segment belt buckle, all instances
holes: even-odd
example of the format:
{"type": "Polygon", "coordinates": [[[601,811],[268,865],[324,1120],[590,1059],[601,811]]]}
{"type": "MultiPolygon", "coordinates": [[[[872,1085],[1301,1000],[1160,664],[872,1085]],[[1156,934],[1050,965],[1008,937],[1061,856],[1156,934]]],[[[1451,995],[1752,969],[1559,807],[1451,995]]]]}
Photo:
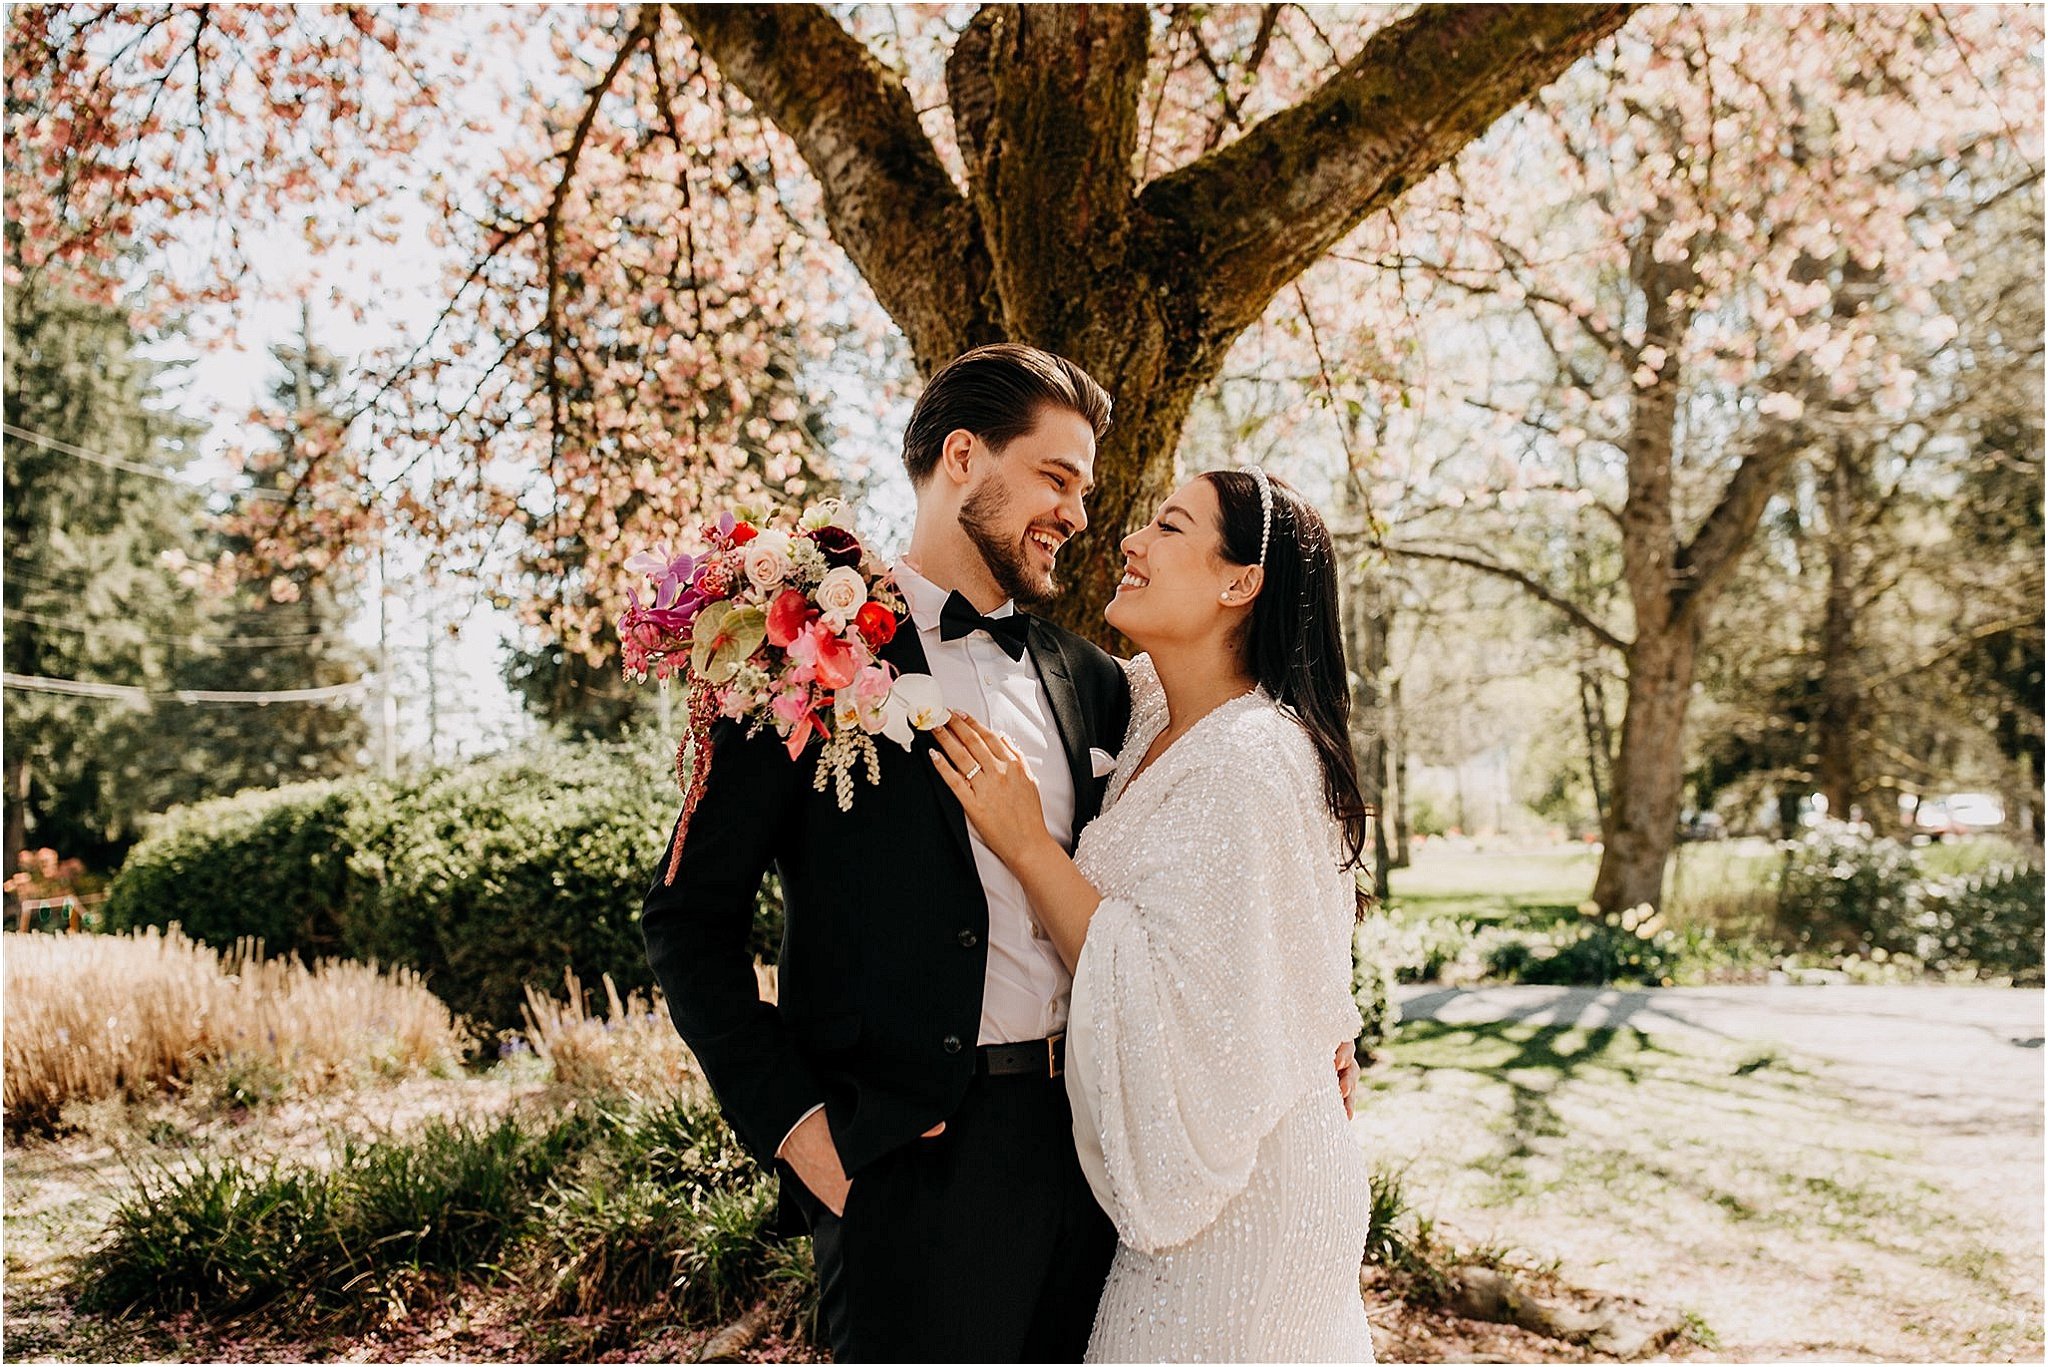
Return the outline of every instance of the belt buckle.
{"type": "Polygon", "coordinates": [[[1056,1053],[1056,1047],[1064,1038],[1064,1031],[1046,1037],[1046,1047],[1048,1078],[1057,1078],[1061,1072],[1056,1053]]]}

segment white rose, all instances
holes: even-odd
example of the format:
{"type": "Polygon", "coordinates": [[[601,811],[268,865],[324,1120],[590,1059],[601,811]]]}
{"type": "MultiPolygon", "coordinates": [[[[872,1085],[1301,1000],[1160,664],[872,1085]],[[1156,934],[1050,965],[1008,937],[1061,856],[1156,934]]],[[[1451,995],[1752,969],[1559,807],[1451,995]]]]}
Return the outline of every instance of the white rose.
{"type": "Polygon", "coordinates": [[[823,577],[813,595],[815,602],[824,613],[837,615],[843,619],[851,619],[868,598],[866,582],[857,570],[847,566],[839,566],[828,571],[823,577]]]}
{"type": "Polygon", "coordinates": [[[790,568],[788,552],[789,540],[786,532],[767,530],[759,533],[742,548],[742,563],[748,579],[758,591],[767,592],[779,587],[788,576],[790,568]]]}

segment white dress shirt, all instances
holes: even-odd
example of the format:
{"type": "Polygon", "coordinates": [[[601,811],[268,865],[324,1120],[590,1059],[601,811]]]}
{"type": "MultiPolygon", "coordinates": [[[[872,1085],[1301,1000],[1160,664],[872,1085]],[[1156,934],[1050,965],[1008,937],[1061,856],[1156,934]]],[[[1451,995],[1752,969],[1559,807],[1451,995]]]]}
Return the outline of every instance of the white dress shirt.
{"type": "MultiPolygon", "coordinates": [[[[963,709],[1016,744],[1038,784],[1048,833],[1070,853],[1074,843],[1075,793],[1049,698],[1029,653],[1015,661],[984,631],[947,641],[941,639],[940,615],[949,593],[900,560],[894,571],[928,663],[948,707],[963,709]]],[[[1021,883],[969,827],[970,845],[988,905],[987,963],[978,1043],[987,1044],[1036,1040],[1064,1030],[1072,980],[1052,942],[1037,926],[1021,883]]],[[[1007,617],[1017,610],[1008,601],[986,616],[1007,617]]]]}
{"type": "MultiPolygon", "coordinates": [[[[984,631],[947,641],[941,638],[940,617],[949,593],[899,559],[893,569],[931,672],[948,707],[967,711],[991,729],[1007,735],[1022,754],[1039,786],[1047,832],[1070,854],[1074,847],[1075,794],[1050,701],[1028,651],[1015,661],[984,631]]],[[[1065,1031],[1072,979],[1051,940],[1037,926],[1021,883],[982,842],[969,824],[970,845],[988,907],[987,957],[978,1044],[1012,1043],[1042,1038],[1065,1031]]],[[[1008,617],[1017,609],[1008,601],[985,616],[1008,617]]],[[[790,1134],[821,1107],[814,1106],[792,1126],[790,1134]]]]}

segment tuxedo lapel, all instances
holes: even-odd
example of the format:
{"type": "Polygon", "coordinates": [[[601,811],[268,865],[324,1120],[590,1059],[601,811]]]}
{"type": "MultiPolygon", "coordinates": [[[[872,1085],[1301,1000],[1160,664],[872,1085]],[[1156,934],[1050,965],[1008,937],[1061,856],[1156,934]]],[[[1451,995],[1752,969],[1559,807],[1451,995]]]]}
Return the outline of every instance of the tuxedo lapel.
{"type": "Polygon", "coordinates": [[[1095,815],[1098,790],[1089,757],[1089,738],[1080,703],[1057,633],[1040,619],[1031,616],[1027,646],[1050,701],[1071,776],[1075,802],[1075,834],[1095,815]]]}
{"type": "MultiPolygon", "coordinates": [[[[957,799],[947,786],[936,765],[924,755],[937,746],[928,732],[916,732],[911,754],[936,791],[940,806],[962,854],[972,866],[973,857],[966,817],[957,799]]],[[[915,625],[906,615],[901,621],[896,635],[876,653],[878,658],[895,667],[899,675],[930,674],[930,667],[915,625]]]]}

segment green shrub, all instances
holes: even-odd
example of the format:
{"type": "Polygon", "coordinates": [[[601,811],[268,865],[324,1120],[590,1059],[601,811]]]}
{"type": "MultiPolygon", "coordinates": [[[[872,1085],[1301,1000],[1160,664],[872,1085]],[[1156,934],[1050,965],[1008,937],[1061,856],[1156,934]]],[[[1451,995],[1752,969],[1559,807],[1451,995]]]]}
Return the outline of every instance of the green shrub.
{"type": "Polygon", "coordinates": [[[2014,863],[1993,866],[1972,874],[1928,880],[1919,890],[1913,953],[1932,969],[1971,969],[2011,977],[2019,984],[2040,985],[2043,980],[2044,930],[2044,874],[2039,864],[2014,863]]]}
{"type": "Polygon", "coordinates": [[[353,891],[348,873],[348,827],[358,813],[386,799],[386,789],[371,780],[306,782],[270,790],[258,790],[173,809],[157,819],[150,834],[131,851],[113,881],[106,906],[107,929],[117,931],[181,923],[188,936],[218,948],[230,948],[240,936],[258,936],[270,953],[298,952],[306,958],[338,953],[353,891]]]}
{"type": "Polygon", "coordinates": [[[452,1007],[495,1028],[516,1028],[526,981],[554,984],[566,968],[593,984],[609,973],[622,993],[653,985],[638,922],[640,905],[677,806],[672,777],[647,754],[604,746],[561,747],[506,756],[434,773],[352,823],[349,868],[361,891],[342,930],[352,955],[414,966],[452,1007]]]}
{"type": "Polygon", "coordinates": [[[526,1227],[541,1182],[597,1132],[586,1116],[570,1115],[535,1133],[510,1116],[486,1127],[433,1121],[406,1141],[345,1142],[327,1170],[202,1157],[196,1165],[144,1169],[111,1214],[108,1239],[92,1258],[94,1273],[81,1294],[81,1308],[113,1312],[141,1306],[234,1313],[301,1296],[323,1310],[367,1309],[372,1299],[387,1299],[398,1273],[457,1272],[480,1267],[526,1227]]]}
{"type": "Polygon", "coordinates": [[[1861,954],[1879,948],[1889,953],[1912,953],[1916,944],[1916,886],[1919,874],[1912,851],[1895,841],[1874,837],[1852,824],[1829,821],[1788,845],[1780,885],[1779,916],[1784,935],[1799,946],[1829,953],[1861,954]]]}
{"type": "Polygon", "coordinates": [[[630,1113],[604,1144],[585,1152],[575,1170],[558,1176],[541,1202],[528,1263],[535,1283],[548,1288],[543,1304],[548,1313],[582,1315],[660,1304],[687,1320],[725,1322],[779,1289],[800,1302],[811,1281],[807,1250],[767,1237],[776,1205],[777,1181],[745,1152],[715,1110],[699,1097],[682,1097],[630,1113]]]}
{"type": "Polygon", "coordinates": [[[2043,956],[2043,872],[2034,861],[1999,861],[1962,873],[1928,877],[1912,849],[1843,824],[1829,823],[1788,847],[1780,900],[1781,921],[1803,944],[1826,953],[1908,958],[1932,972],[1977,972],[2040,982],[2043,956]]]}
{"type": "MultiPolygon", "coordinates": [[[[435,771],[401,786],[360,779],[303,784],[173,809],[133,851],[116,878],[107,915],[112,930],[178,922],[196,939],[223,949],[254,935],[274,954],[344,956],[415,968],[454,1010],[492,1029],[516,1028],[526,981],[553,989],[567,968],[589,983],[609,974],[622,992],[652,986],[639,926],[640,903],[662,856],[680,801],[661,746],[645,739],[622,745],[556,745],[435,771]]],[[[752,945],[770,963],[779,955],[783,919],[779,887],[771,876],[762,889],[752,945]]]]}
{"type": "Polygon", "coordinates": [[[1394,975],[1384,962],[1362,948],[1354,947],[1354,996],[1361,1014],[1361,1031],[1355,1043],[1355,1050],[1361,1063],[1371,1063],[1385,1046],[1400,1018],[1399,1007],[1392,994],[1394,975]]]}
{"type": "Polygon", "coordinates": [[[544,1123],[512,1114],[488,1125],[430,1122],[412,1137],[342,1143],[327,1168],[213,1159],[145,1171],[117,1206],[81,1300],[88,1310],[189,1309],[216,1316],[265,1309],[308,1310],[342,1319],[403,1309],[410,1287],[503,1272],[544,1290],[536,1309],[552,1314],[658,1309],[687,1322],[718,1323],[772,1295],[799,1324],[815,1302],[807,1245],[764,1238],[775,1204],[776,1180],[748,1157],[706,1099],[688,1095],[656,1105],[587,1106],[544,1123]]]}
{"type": "Polygon", "coordinates": [[[1396,982],[1407,983],[1437,981],[1446,968],[1462,959],[1478,928],[1474,921],[1443,916],[1405,914],[1383,910],[1370,914],[1358,929],[1357,953],[1360,958],[1370,958],[1384,966],[1396,982]]]}
{"type": "Polygon", "coordinates": [[[1595,904],[1585,903],[1577,922],[1545,929],[1490,928],[1475,939],[1475,949],[1488,977],[1544,985],[1599,986],[1615,983],[1654,986],[1702,980],[1718,969],[1761,966],[1760,950],[1748,941],[1724,941],[1710,927],[1671,928],[1662,914],[1641,907],[1604,915],[1595,904]]]}

